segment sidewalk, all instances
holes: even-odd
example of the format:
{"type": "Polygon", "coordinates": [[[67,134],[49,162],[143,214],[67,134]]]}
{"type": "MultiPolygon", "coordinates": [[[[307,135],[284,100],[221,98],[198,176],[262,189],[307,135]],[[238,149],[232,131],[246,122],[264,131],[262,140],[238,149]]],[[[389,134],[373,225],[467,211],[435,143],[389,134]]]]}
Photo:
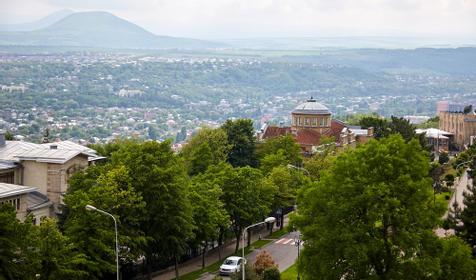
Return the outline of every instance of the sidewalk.
{"type": "MultiPolygon", "coordinates": [[[[202,268],[202,256],[198,256],[179,265],[179,275],[182,276],[191,272],[199,270],[202,268]]],[[[173,266],[165,271],[161,272],[157,275],[156,275],[151,279],[158,280],[166,280],[175,279],[175,271],[173,266]]],[[[205,267],[219,261],[217,248],[216,248],[206,253],[205,259],[205,267]]],[[[226,246],[223,246],[221,254],[222,260],[226,257],[235,253],[235,240],[231,240],[226,246]]],[[[269,235],[269,230],[265,229],[259,232],[253,232],[251,239],[251,244],[259,239],[259,235],[261,232],[261,237],[264,238],[269,235]]],[[[289,217],[285,216],[284,221],[284,226],[287,226],[289,217]]],[[[279,230],[279,227],[274,226],[273,232],[279,230]]],[[[242,248],[242,245],[240,241],[240,248],[242,248]]]]}

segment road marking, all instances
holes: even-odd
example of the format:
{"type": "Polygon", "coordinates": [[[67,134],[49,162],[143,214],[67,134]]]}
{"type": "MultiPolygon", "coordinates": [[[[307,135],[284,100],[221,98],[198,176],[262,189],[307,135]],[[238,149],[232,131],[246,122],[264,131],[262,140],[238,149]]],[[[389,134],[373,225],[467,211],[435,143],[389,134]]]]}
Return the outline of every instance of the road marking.
{"type": "Polygon", "coordinates": [[[276,243],[278,244],[286,240],[286,238],[283,238],[275,242],[276,243]]]}
{"type": "Polygon", "coordinates": [[[282,243],[283,245],[284,243],[284,245],[289,243],[290,242],[294,240],[292,239],[288,239],[288,240],[282,243]]]}

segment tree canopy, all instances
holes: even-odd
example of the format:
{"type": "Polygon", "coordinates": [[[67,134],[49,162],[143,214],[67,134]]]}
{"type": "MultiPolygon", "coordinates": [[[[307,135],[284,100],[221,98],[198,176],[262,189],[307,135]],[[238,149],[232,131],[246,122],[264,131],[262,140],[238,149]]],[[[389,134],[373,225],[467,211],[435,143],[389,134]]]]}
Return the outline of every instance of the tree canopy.
{"type": "MultiPolygon", "coordinates": [[[[438,218],[442,213],[433,207],[431,181],[428,176],[429,164],[426,156],[416,139],[405,143],[401,136],[394,135],[379,141],[373,140],[366,144],[340,154],[328,169],[321,173],[320,180],[313,185],[302,189],[298,198],[298,214],[293,220],[303,235],[306,246],[303,252],[301,268],[307,279],[390,279],[446,279],[448,270],[440,270],[440,259],[443,251],[441,241],[431,232],[438,222],[438,218]]],[[[465,258],[471,258],[469,254],[462,253],[465,258]]]]}

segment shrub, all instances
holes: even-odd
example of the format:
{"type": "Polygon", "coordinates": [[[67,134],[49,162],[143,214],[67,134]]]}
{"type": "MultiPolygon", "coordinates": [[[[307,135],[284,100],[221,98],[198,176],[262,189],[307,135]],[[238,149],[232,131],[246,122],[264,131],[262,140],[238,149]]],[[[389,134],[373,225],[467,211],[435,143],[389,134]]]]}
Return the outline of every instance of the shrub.
{"type": "Polygon", "coordinates": [[[277,268],[278,266],[274,261],[271,255],[265,250],[263,250],[257,255],[256,260],[253,267],[256,272],[260,277],[266,269],[274,267],[277,268]]]}
{"type": "Polygon", "coordinates": [[[262,279],[265,280],[281,280],[280,273],[277,267],[272,267],[264,270],[262,279]]]}

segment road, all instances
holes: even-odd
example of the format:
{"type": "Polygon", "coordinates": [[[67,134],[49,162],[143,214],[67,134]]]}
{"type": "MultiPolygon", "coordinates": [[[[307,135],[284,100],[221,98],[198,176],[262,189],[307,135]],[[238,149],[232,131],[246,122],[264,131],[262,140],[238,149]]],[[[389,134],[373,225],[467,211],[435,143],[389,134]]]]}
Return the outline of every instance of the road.
{"type": "MultiPolygon", "coordinates": [[[[286,235],[279,239],[273,241],[262,248],[255,250],[245,257],[250,264],[254,263],[258,254],[263,250],[265,250],[270,253],[274,260],[278,265],[280,271],[284,271],[293,264],[294,264],[297,258],[298,253],[297,248],[294,244],[294,239],[297,235],[297,232],[293,232],[286,235]]],[[[211,280],[217,274],[211,273],[199,279],[201,280],[211,280]]],[[[223,277],[223,279],[230,279],[227,277],[223,277]]]]}
{"type": "Polygon", "coordinates": [[[294,264],[297,258],[298,253],[297,248],[294,243],[294,238],[297,237],[297,232],[293,232],[288,234],[280,239],[274,241],[261,249],[257,249],[252,252],[246,257],[249,262],[254,263],[258,254],[263,250],[265,250],[270,253],[274,260],[278,265],[280,271],[284,271],[293,264],[294,264]]]}

